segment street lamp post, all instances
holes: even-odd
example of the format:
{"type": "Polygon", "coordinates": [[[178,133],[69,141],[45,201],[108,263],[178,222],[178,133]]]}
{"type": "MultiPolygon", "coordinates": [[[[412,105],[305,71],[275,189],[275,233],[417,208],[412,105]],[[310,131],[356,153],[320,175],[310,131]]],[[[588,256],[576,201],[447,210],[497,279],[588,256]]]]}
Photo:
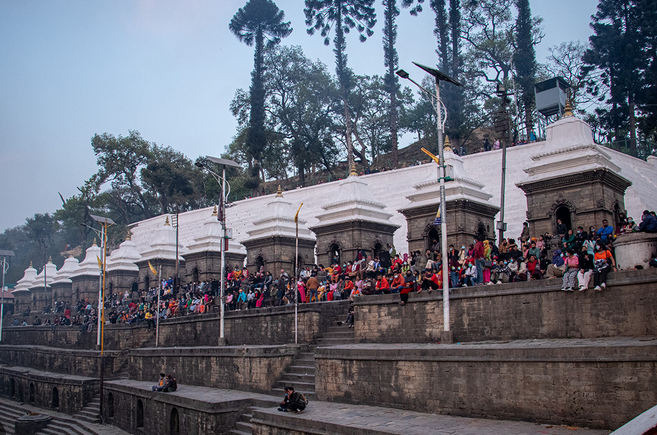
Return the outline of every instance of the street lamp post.
{"type": "Polygon", "coordinates": [[[498,83],[496,92],[499,97],[502,98],[502,104],[495,126],[496,132],[501,133],[502,143],[502,161],[500,209],[500,220],[497,224],[497,228],[499,232],[498,246],[501,244],[503,239],[506,228],[505,217],[505,199],[506,159],[508,132],[510,131],[509,124],[509,117],[506,107],[509,102],[508,95],[506,88],[503,83],[498,83]]]}
{"type": "Polygon", "coordinates": [[[15,256],[14,252],[9,250],[0,250],[0,256],[2,256],[2,293],[0,307],[0,343],[2,340],[2,327],[4,319],[4,294],[6,290],[5,287],[5,276],[9,266],[7,263],[7,258],[15,256]]]}
{"type": "Polygon", "coordinates": [[[449,299],[449,272],[447,242],[446,219],[446,210],[445,187],[446,169],[444,157],[443,135],[444,125],[447,113],[445,108],[445,120],[442,119],[441,107],[443,104],[440,98],[440,90],[439,85],[441,80],[455,84],[457,86],[462,86],[459,82],[448,76],[436,69],[413,62],[417,66],[435,78],[435,96],[430,92],[410,78],[409,74],[405,70],[400,70],[396,72],[401,78],[407,79],[416,85],[425,93],[436,99],[436,109],[437,119],[436,123],[438,140],[440,197],[440,214],[442,265],[443,303],[444,330],[441,336],[441,342],[446,343],[450,343],[453,341],[450,326],[449,299]]]}
{"type": "MultiPolygon", "coordinates": [[[[222,240],[220,245],[221,259],[220,292],[220,344],[225,345],[225,256],[226,246],[229,238],[226,229],[225,204],[227,196],[226,191],[226,166],[240,168],[239,164],[231,160],[207,156],[207,160],[222,166],[222,176],[218,175],[204,164],[200,162],[196,162],[196,166],[207,171],[214,177],[221,186],[221,193],[218,218],[221,223],[221,234],[222,240]]],[[[230,185],[228,185],[229,190],[230,192],[230,185]]]]}
{"type": "Polygon", "coordinates": [[[104,306],[106,261],[107,239],[107,228],[115,223],[112,219],[91,214],[90,217],[95,221],[101,224],[102,246],[102,264],[102,282],[101,291],[99,295],[99,310],[98,310],[100,346],[101,355],[100,362],[100,414],[102,419],[104,399],[103,397],[104,381],[104,322],[104,306]]]}

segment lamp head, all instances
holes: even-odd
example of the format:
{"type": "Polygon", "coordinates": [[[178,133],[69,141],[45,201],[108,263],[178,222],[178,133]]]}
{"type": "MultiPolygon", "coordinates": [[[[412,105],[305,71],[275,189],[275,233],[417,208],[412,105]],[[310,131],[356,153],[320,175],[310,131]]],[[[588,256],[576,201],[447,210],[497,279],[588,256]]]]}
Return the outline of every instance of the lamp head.
{"type": "Polygon", "coordinates": [[[397,71],[396,70],[396,74],[400,77],[404,79],[408,79],[409,77],[409,75],[405,70],[401,69],[397,71]]]}

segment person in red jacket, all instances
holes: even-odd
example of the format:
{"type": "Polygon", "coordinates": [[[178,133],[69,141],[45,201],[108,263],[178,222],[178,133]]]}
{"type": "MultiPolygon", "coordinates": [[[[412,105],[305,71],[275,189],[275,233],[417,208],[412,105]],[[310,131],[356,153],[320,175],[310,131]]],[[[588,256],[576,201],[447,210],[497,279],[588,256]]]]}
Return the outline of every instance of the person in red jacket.
{"type": "Polygon", "coordinates": [[[400,292],[400,302],[399,304],[403,306],[407,303],[408,299],[408,294],[415,289],[416,282],[415,277],[409,269],[404,278],[404,283],[402,288],[400,292]]]}
{"type": "Polygon", "coordinates": [[[391,283],[391,292],[394,293],[398,293],[402,290],[404,283],[404,278],[402,274],[397,270],[394,272],[394,276],[391,283]]]}
{"type": "Polygon", "coordinates": [[[383,275],[382,273],[378,273],[375,288],[375,294],[382,294],[386,293],[386,294],[391,292],[389,284],[387,280],[383,275]]]}

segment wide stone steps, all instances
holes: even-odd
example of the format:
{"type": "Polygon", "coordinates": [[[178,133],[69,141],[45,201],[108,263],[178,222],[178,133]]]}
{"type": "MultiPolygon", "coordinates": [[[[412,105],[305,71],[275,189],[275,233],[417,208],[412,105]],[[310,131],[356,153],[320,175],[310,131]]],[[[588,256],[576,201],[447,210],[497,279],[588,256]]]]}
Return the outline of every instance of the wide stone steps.
{"type": "Polygon", "coordinates": [[[14,429],[15,425],[15,420],[25,414],[23,411],[13,408],[6,407],[2,404],[0,404],[0,423],[4,429],[3,433],[0,429],[0,433],[13,434],[15,433],[14,429]]]}
{"type": "Polygon", "coordinates": [[[93,423],[101,423],[100,410],[100,400],[99,396],[97,396],[91,401],[75,415],[75,418],[86,422],[93,423]]]}
{"type": "Polygon", "coordinates": [[[300,374],[315,375],[315,371],[314,362],[312,366],[306,365],[293,365],[288,367],[286,371],[286,374],[291,374],[295,375],[300,374]]]}
{"type": "MultiPolygon", "coordinates": [[[[272,388],[272,394],[282,399],[284,396],[284,386],[292,386],[297,391],[303,393],[308,400],[316,400],[315,387],[315,363],[314,354],[317,347],[322,347],[343,344],[350,344],[355,343],[354,330],[345,325],[341,326],[335,325],[328,328],[317,341],[315,345],[309,346],[298,353],[281,377],[272,388]]],[[[337,319],[346,319],[347,313],[337,316],[337,319]]]]}
{"type": "Polygon", "coordinates": [[[229,431],[229,434],[240,435],[252,435],[252,426],[251,422],[252,414],[249,408],[249,413],[241,414],[239,419],[236,423],[235,428],[229,431]]]}

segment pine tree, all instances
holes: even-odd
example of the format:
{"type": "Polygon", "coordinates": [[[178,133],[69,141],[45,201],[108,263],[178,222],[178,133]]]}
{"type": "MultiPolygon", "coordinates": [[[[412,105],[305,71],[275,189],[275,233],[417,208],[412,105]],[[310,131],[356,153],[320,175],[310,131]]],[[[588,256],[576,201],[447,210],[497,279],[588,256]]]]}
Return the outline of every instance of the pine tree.
{"type": "Polygon", "coordinates": [[[272,0],[249,0],[249,2],[234,15],[229,25],[231,32],[236,35],[239,40],[249,46],[255,45],[254,64],[250,94],[250,115],[246,146],[248,155],[254,160],[251,169],[252,180],[249,188],[254,189],[258,187],[260,179],[260,163],[262,159],[262,153],[266,145],[265,118],[265,92],[263,84],[263,60],[264,50],[268,47],[272,47],[280,43],[282,38],[287,37],[292,31],[289,22],[284,22],[284,12],[278,8],[272,0]]]}
{"type": "Polygon", "coordinates": [[[384,64],[387,69],[385,77],[385,85],[390,97],[390,125],[391,135],[392,161],[393,167],[397,167],[398,161],[398,142],[397,119],[397,94],[399,90],[399,84],[396,72],[398,65],[398,56],[395,45],[397,34],[397,26],[395,22],[396,17],[399,16],[400,12],[396,4],[396,0],[384,0],[383,4],[385,7],[385,20],[383,41],[384,49],[384,64]]]}
{"type": "Polygon", "coordinates": [[[369,37],[373,35],[373,28],[376,23],[376,14],[373,6],[374,0],[305,0],[305,7],[304,12],[306,17],[307,33],[313,35],[317,30],[324,39],[324,45],[330,45],[329,35],[333,29],[335,33],[334,40],[334,51],[336,59],[336,73],[340,87],[343,102],[346,127],[346,138],[348,153],[348,164],[351,168],[353,161],[352,128],[349,106],[349,91],[351,87],[351,72],[347,66],[346,44],[345,35],[353,29],[357,30],[359,34],[359,39],[362,43],[369,37]]]}
{"type": "Polygon", "coordinates": [[[522,108],[524,110],[526,135],[528,139],[533,128],[533,112],[535,104],[535,98],[534,89],[536,69],[536,59],[533,40],[532,39],[532,21],[529,0],[517,0],[516,4],[518,11],[518,15],[516,23],[516,40],[517,46],[514,56],[514,63],[517,81],[520,84],[522,108]]]}
{"type": "Polygon", "coordinates": [[[632,0],[601,0],[591,25],[595,33],[589,39],[592,47],[583,55],[589,69],[596,68],[603,72],[603,78],[609,86],[610,96],[607,101],[612,107],[605,117],[609,128],[614,129],[616,141],[623,139],[621,131],[626,130],[625,125],[629,122],[630,147],[632,152],[636,153],[637,104],[654,88],[655,84],[646,81],[646,77],[650,75],[651,67],[654,63],[655,49],[654,21],[650,23],[655,18],[654,1],[632,0]]]}

